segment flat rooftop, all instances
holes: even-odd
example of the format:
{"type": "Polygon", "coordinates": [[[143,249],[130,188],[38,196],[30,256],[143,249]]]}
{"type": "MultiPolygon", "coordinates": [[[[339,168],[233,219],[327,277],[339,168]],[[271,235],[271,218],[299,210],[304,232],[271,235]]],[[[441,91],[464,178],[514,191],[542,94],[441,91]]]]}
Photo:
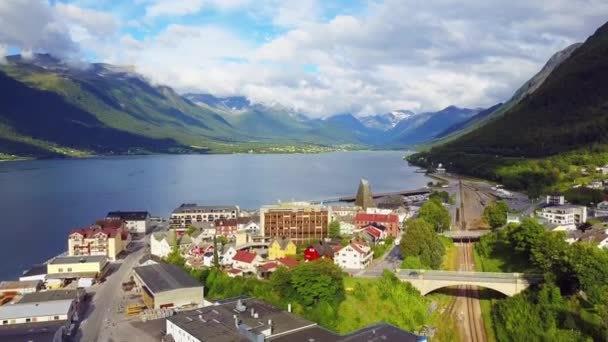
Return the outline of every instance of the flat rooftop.
{"type": "Polygon", "coordinates": [[[46,275],[47,273],[47,265],[43,264],[36,264],[38,265],[34,265],[27,270],[22,273],[21,277],[29,277],[33,276],[46,275]]]}
{"type": "Polygon", "coordinates": [[[98,263],[103,262],[108,260],[106,256],[63,256],[61,257],[57,257],[48,263],[53,265],[57,264],[67,264],[90,263],[98,263]]]}
{"type": "Polygon", "coordinates": [[[226,302],[224,304],[183,312],[167,319],[190,334],[202,340],[207,341],[227,342],[232,341],[248,341],[245,335],[237,329],[234,316],[236,315],[241,329],[257,335],[270,328],[267,322],[272,321],[272,335],[287,334],[292,331],[317,325],[316,323],[309,321],[265,303],[252,299],[241,300],[241,310],[236,309],[238,301],[226,302]],[[257,318],[251,315],[251,309],[257,314],[257,318]]]}
{"type": "Polygon", "coordinates": [[[176,265],[161,262],[157,264],[135,267],[134,271],[151,293],[158,293],[182,288],[203,287],[203,285],[193,278],[187,273],[176,265]]]}
{"type": "Polygon", "coordinates": [[[7,320],[27,317],[48,316],[67,314],[72,304],[73,300],[69,299],[61,300],[41,302],[18,303],[12,304],[7,304],[3,306],[0,306],[0,320],[7,320]]]}
{"type": "Polygon", "coordinates": [[[24,294],[18,302],[19,304],[28,303],[33,303],[49,301],[66,300],[73,300],[83,296],[85,292],[82,290],[50,290],[41,292],[29,293],[24,294]]]}

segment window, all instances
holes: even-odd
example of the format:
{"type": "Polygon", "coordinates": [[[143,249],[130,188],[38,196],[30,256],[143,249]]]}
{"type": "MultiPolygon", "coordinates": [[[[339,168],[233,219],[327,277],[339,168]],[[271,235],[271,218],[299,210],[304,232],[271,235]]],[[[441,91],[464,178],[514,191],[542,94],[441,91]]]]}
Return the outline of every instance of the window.
{"type": "Polygon", "coordinates": [[[58,271],[60,273],[64,272],[63,271],[63,268],[59,268],[58,271]]]}
{"type": "Polygon", "coordinates": [[[67,268],[68,272],[72,272],[72,268],[68,268],[68,270],[67,268]]]}
{"type": "Polygon", "coordinates": [[[54,316],[54,320],[58,320],[61,318],[58,316],[54,316]]]}
{"type": "Polygon", "coordinates": [[[27,323],[31,322],[31,318],[27,318],[25,319],[26,323],[27,323]]]}
{"type": "Polygon", "coordinates": [[[3,325],[8,324],[8,320],[3,320],[2,323],[3,325]]]}

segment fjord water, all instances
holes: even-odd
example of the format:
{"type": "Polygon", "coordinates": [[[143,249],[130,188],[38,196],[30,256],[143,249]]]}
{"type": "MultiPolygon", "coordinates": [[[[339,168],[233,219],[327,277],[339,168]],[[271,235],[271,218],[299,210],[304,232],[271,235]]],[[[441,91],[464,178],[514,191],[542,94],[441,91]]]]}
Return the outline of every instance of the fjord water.
{"type": "Polygon", "coordinates": [[[429,180],[402,161],[403,152],[391,151],[373,152],[341,152],[321,154],[231,155],[162,155],[98,158],[71,160],[43,160],[8,162],[0,163],[0,213],[1,221],[0,239],[3,243],[0,252],[0,280],[18,276],[20,272],[32,264],[41,262],[67,249],[66,237],[70,230],[90,224],[112,210],[147,210],[154,215],[167,217],[174,208],[185,202],[196,202],[200,204],[236,204],[244,208],[257,208],[261,205],[293,200],[320,200],[355,194],[360,177],[370,179],[373,192],[380,192],[419,188],[429,180]]]}

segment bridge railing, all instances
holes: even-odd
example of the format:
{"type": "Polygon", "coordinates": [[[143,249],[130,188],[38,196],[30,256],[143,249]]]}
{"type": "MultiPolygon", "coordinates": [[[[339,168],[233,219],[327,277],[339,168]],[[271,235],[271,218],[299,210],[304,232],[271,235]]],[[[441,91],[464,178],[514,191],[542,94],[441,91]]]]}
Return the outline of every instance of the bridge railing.
{"type": "Polygon", "coordinates": [[[452,277],[457,278],[473,278],[477,279],[481,278],[504,279],[525,279],[536,278],[539,276],[520,273],[483,272],[467,271],[448,271],[430,270],[408,269],[397,269],[396,274],[400,277],[408,278],[429,277],[435,277],[448,278],[452,277]]]}

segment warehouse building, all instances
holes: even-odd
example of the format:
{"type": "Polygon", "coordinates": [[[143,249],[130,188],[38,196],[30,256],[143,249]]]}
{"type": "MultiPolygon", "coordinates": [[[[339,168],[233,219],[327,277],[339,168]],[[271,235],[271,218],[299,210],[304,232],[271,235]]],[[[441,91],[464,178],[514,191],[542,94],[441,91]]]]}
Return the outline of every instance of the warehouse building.
{"type": "Polygon", "coordinates": [[[61,321],[70,322],[74,318],[76,312],[75,307],[75,301],[72,299],[65,299],[59,300],[19,303],[0,306],[0,325],[10,325],[32,323],[38,322],[61,321]]]}
{"type": "Polygon", "coordinates": [[[55,258],[47,264],[47,287],[55,288],[67,281],[78,280],[78,287],[89,287],[97,279],[101,278],[107,270],[109,262],[107,256],[66,256],[55,258]]]}
{"type": "Polygon", "coordinates": [[[203,304],[204,292],[204,286],[176,265],[160,262],[160,263],[151,265],[134,267],[134,277],[140,289],[141,287],[143,300],[147,307],[152,309],[173,308],[177,308],[187,306],[200,306],[203,304]]]}

